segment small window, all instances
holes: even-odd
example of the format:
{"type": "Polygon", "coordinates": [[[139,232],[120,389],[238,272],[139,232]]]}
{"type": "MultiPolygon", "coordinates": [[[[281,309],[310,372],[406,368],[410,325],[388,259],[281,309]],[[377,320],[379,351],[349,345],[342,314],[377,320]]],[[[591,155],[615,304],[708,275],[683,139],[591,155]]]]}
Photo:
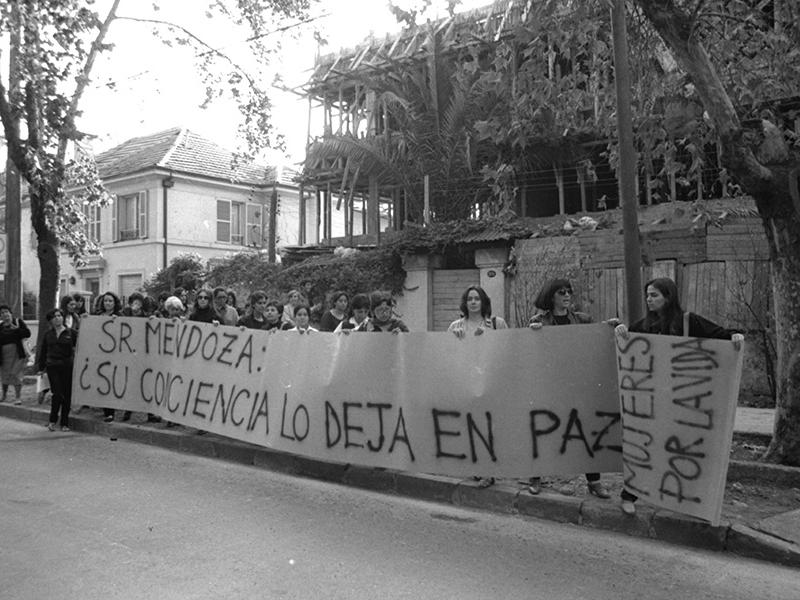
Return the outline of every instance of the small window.
{"type": "Polygon", "coordinates": [[[113,214],[115,218],[114,227],[115,241],[125,241],[147,237],[148,211],[147,192],[139,192],[134,194],[117,196],[113,214]]]}
{"type": "Polygon", "coordinates": [[[225,200],[217,200],[217,241],[220,242],[240,245],[244,245],[245,241],[244,229],[245,227],[245,207],[244,203],[232,202],[225,200]]]}
{"type": "Polygon", "coordinates": [[[90,241],[96,243],[100,243],[100,217],[101,207],[97,205],[89,205],[87,204],[83,206],[83,212],[86,220],[85,225],[85,234],[90,241]]]}

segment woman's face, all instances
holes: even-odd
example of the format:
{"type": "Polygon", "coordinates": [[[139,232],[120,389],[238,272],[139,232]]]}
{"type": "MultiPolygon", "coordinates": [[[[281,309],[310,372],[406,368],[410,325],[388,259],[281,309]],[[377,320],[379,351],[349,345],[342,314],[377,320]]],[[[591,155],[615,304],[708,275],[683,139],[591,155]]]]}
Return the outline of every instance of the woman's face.
{"type": "Polygon", "coordinates": [[[300,309],[302,310],[297,311],[294,316],[296,325],[299,328],[304,329],[308,327],[309,323],[309,313],[304,309],[300,309]]]}
{"type": "Polygon", "coordinates": [[[334,308],[340,312],[346,312],[348,305],[348,297],[342,294],[335,300],[334,304],[334,308]]]}
{"type": "Polygon", "coordinates": [[[553,305],[555,310],[565,310],[569,309],[572,303],[573,293],[572,289],[568,287],[563,287],[555,291],[553,298],[553,305]]]}
{"type": "Polygon", "coordinates": [[[12,314],[9,309],[3,308],[5,309],[0,310],[0,321],[2,321],[6,323],[10,323],[12,319],[12,314]]]}
{"type": "Polygon", "coordinates": [[[472,315],[480,315],[482,308],[482,301],[479,293],[475,290],[469,290],[466,300],[466,305],[468,313],[472,315]]]}
{"type": "Polygon", "coordinates": [[[385,322],[390,320],[392,313],[392,308],[387,302],[383,302],[374,308],[374,313],[376,321],[381,322],[385,322]]]}
{"type": "Polygon", "coordinates": [[[74,300],[70,300],[67,304],[67,310],[70,312],[74,312],[77,308],[77,302],[74,300]]]}
{"type": "Polygon", "coordinates": [[[63,316],[61,312],[57,310],[54,314],[50,321],[51,327],[55,329],[63,325],[63,316]]]}
{"type": "Polygon", "coordinates": [[[268,301],[265,297],[253,303],[253,312],[256,316],[260,317],[264,315],[266,307],[268,301]]]}
{"type": "Polygon", "coordinates": [[[136,313],[140,312],[142,309],[142,303],[140,300],[136,299],[132,301],[130,305],[133,312],[136,313]]]}
{"type": "Polygon", "coordinates": [[[103,297],[102,305],[105,312],[112,312],[115,307],[115,302],[113,297],[107,295],[103,297]]]}
{"type": "Polygon", "coordinates": [[[646,302],[649,311],[659,313],[667,306],[667,300],[663,294],[653,285],[648,285],[646,291],[646,302]]]}
{"type": "Polygon", "coordinates": [[[265,308],[264,312],[264,316],[266,320],[272,323],[278,320],[280,315],[276,306],[270,305],[265,308]]]}
{"type": "Polygon", "coordinates": [[[300,301],[300,296],[299,292],[295,291],[296,292],[292,292],[289,296],[289,303],[296,306],[300,301]]]}
{"type": "Polygon", "coordinates": [[[227,305],[235,308],[235,300],[232,294],[228,294],[227,297],[227,305]]]}
{"type": "Polygon", "coordinates": [[[181,315],[181,310],[175,305],[170,304],[167,308],[167,312],[170,317],[180,317],[181,315]]]}

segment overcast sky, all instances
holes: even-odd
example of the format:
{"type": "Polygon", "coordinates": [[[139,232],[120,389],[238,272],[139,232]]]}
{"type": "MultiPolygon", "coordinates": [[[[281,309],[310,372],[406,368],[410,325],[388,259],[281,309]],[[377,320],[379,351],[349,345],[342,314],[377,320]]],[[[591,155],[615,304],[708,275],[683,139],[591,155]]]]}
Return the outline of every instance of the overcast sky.
{"type": "MultiPolygon", "coordinates": [[[[136,136],[144,135],[175,126],[184,126],[228,148],[234,148],[237,113],[231,103],[219,102],[205,111],[199,108],[204,88],[193,65],[192,55],[183,49],[167,48],[152,35],[152,26],[120,21],[112,25],[109,41],[115,44],[114,50],[97,63],[93,85],[86,93],[82,105],[85,115],[80,123],[81,129],[96,136],[93,149],[98,152],[136,136]],[[104,84],[114,81],[114,91],[104,84]]],[[[283,79],[291,85],[305,82],[318,48],[313,35],[317,28],[330,43],[322,51],[328,53],[338,48],[355,46],[372,33],[380,36],[400,28],[384,0],[324,0],[314,9],[315,15],[330,14],[294,31],[302,33],[298,41],[282,36],[283,52],[275,64],[283,79]]],[[[286,154],[272,152],[264,158],[272,163],[294,163],[303,159],[307,132],[307,102],[293,94],[274,89],[274,124],[287,140],[286,154]]],[[[210,22],[203,15],[203,1],[163,0],[160,18],[188,23],[213,45],[236,53],[237,44],[246,34],[218,21],[210,22]]],[[[119,11],[121,15],[151,16],[150,3],[139,0],[123,0],[119,11]]],[[[464,0],[464,8],[488,4],[486,0],[464,0]]]]}

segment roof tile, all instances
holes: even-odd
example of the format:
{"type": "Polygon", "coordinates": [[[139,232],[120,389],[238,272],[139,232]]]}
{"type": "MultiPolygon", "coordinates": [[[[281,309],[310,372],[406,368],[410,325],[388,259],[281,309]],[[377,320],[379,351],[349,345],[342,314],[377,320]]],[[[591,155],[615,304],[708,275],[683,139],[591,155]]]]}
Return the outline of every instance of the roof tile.
{"type": "Polygon", "coordinates": [[[222,180],[259,185],[271,185],[276,180],[276,168],[252,163],[240,166],[235,172],[232,168],[234,153],[199,135],[187,130],[176,127],[149,135],[130,139],[117,146],[98,155],[96,159],[99,174],[103,179],[132,174],[156,168],[162,168],[176,172],[222,180]]]}

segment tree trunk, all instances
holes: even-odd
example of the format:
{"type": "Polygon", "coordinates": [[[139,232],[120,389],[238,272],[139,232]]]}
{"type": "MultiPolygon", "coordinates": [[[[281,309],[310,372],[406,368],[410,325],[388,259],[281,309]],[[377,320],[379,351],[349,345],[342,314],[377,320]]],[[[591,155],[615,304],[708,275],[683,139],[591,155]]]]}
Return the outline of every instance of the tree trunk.
{"type": "Polygon", "coordinates": [[[800,215],[792,201],[792,177],[797,177],[798,157],[783,147],[772,153],[774,164],[762,164],[754,150],[761,141],[759,135],[767,132],[745,131],[733,105],[704,48],[693,32],[693,19],[673,0],[637,0],[638,4],[692,80],[719,137],[721,163],[755,200],[763,223],[770,250],[774,295],[777,358],[776,375],[777,383],[776,416],[772,442],[764,459],[789,465],[800,465],[800,215]]]}
{"type": "MultiPolygon", "coordinates": [[[[49,326],[46,316],[47,312],[57,306],[57,295],[60,271],[59,258],[60,247],[57,237],[48,227],[44,219],[35,219],[38,211],[34,211],[34,229],[37,235],[37,253],[40,269],[39,292],[38,312],[39,330],[37,338],[37,362],[42,339],[49,326]]],[[[32,204],[42,205],[42,199],[32,194],[31,200],[32,204]]]]}
{"type": "Polygon", "coordinates": [[[791,199],[787,198],[781,203],[773,200],[772,208],[782,204],[783,210],[771,210],[772,218],[762,216],[770,243],[777,354],[776,380],[777,385],[775,422],[772,441],[764,458],[769,461],[792,466],[800,466],[800,217],[793,209],[791,199]]]}

